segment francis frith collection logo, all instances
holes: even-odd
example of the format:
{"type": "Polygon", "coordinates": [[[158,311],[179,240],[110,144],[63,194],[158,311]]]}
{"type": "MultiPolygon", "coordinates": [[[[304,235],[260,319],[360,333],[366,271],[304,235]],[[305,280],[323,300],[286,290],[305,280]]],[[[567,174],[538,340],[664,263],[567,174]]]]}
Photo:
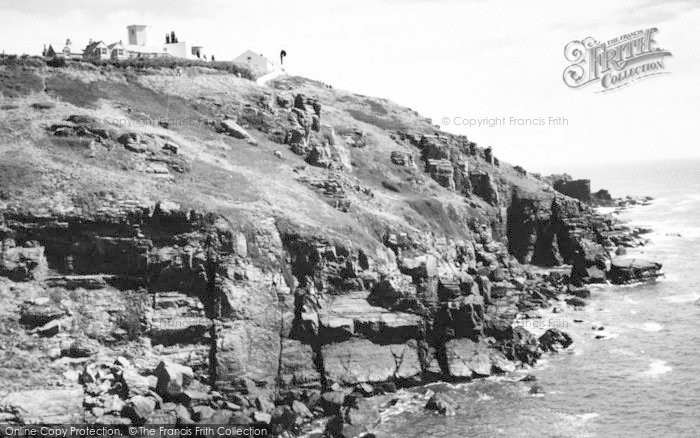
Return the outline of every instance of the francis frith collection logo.
{"type": "Polygon", "coordinates": [[[658,28],[648,28],[625,34],[604,42],[600,42],[591,37],[570,42],[565,48],[565,57],[571,64],[564,70],[563,79],[566,85],[572,88],[578,88],[599,82],[601,89],[597,92],[605,92],[622,87],[642,78],[667,73],[664,61],[664,57],[673,55],[669,51],[658,47],[654,38],[658,28]]]}

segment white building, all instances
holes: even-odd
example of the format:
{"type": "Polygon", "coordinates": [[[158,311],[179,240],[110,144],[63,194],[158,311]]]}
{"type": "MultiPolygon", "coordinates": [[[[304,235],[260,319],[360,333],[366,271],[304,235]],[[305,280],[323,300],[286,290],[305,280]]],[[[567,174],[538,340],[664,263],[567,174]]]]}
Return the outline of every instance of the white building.
{"type": "Polygon", "coordinates": [[[267,58],[250,50],[247,50],[233,60],[233,62],[246,65],[253,71],[260,74],[266,74],[278,69],[278,66],[267,58]]]}
{"type": "MultiPolygon", "coordinates": [[[[83,56],[83,50],[78,49],[73,46],[71,39],[67,39],[65,44],[60,51],[56,51],[53,45],[49,44],[48,49],[45,45],[42,54],[43,56],[52,58],[55,57],[60,57],[68,59],[81,59],[83,56]]],[[[56,47],[60,47],[58,44],[56,47]]]]}

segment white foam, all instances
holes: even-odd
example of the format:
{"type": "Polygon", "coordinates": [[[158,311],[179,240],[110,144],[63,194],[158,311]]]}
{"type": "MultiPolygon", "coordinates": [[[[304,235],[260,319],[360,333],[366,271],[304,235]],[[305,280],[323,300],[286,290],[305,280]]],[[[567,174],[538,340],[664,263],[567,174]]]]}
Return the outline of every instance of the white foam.
{"type": "Polygon", "coordinates": [[[487,394],[481,393],[479,391],[478,396],[478,400],[481,401],[485,401],[492,400],[493,398],[493,397],[487,394]]]}
{"type": "Polygon", "coordinates": [[[658,332],[664,329],[666,327],[665,326],[661,324],[656,322],[650,321],[651,322],[646,322],[642,324],[642,330],[649,332],[658,332]]]}
{"type": "Polygon", "coordinates": [[[599,414],[594,412],[590,412],[592,413],[579,414],[578,417],[580,419],[584,422],[597,417],[599,416],[599,414]]]}
{"type": "Polygon", "coordinates": [[[638,301],[637,301],[633,299],[628,295],[625,295],[623,299],[624,302],[631,304],[638,304],[638,301]]]}
{"type": "Polygon", "coordinates": [[[690,293],[688,294],[684,294],[668,296],[663,298],[666,301],[671,303],[678,304],[687,303],[697,301],[700,299],[700,293],[690,293]]]}
{"type": "Polygon", "coordinates": [[[668,366],[666,362],[662,360],[656,359],[651,361],[649,365],[649,369],[644,372],[645,375],[652,376],[657,376],[671,371],[672,367],[668,366]]]}

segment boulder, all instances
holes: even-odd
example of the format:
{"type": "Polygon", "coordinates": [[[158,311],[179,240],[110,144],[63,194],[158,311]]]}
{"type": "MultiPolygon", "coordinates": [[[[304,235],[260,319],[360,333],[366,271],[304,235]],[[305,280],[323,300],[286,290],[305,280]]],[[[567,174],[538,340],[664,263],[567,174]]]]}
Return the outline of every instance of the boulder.
{"type": "Polygon", "coordinates": [[[192,382],[194,378],[194,374],[192,369],[188,367],[170,362],[161,361],[154,371],[154,375],[158,378],[156,389],[157,393],[166,398],[177,397],[183,394],[186,389],[192,382]]]}
{"type": "Polygon", "coordinates": [[[272,419],[272,415],[269,413],[258,411],[257,411],[252,414],[252,418],[256,423],[269,424],[271,423],[272,419]]]}
{"type": "Polygon", "coordinates": [[[57,320],[66,315],[65,311],[54,305],[48,304],[42,305],[27,303],[20,308],[20,323],[31,328],[42,326],[52,321],[57,320]]]}
{"type": "Polygon", "coordinates": [[[282,342],[279,376],[283,385],[292,386],[296,386],[307,385],[315,383],[320,385],[320,376],[314,362],[314,353],[311,345],[305,344],[300,341],[289,339],[283,339],[282,342]]]}
{"type": "Polygon", "coordinates": [[[204,421],[210,418],[215,415],[215,410],[208,406],[194,406],[192,409],[193,415],[193,419],[200,422],[204,421]]]}
{"type": "Polygon", "coordinates": [[[539,339],[540,347],[547,352],[557,352],[570,346],[573,342],[572,338],[567,333],[555,328],[550,328],[539,339]]]}
{"type": "Polygon", "coordinates": [[[322,346],[326,378],[331,381],[352,385],[365,382],[381,382],[389,380],[410,378],[421,374],[421,369],[416,348],[406,344],[399,344],[379,345],[365,339],[353,338],[346,341],[322,346]]]}
{"type": "Polygon", "coordinates": [[[489,376],[492,372],[492,361],[490,357],[489,352],[484,346],[466,338],[451,339],[445,343],[445,350],[447,357],[447,363],[449,370],[449,374],[454,377],[470,378],[474,375],[483,376],[489,376]]]}
{"type": "Polygon", "coordinates": [[[590,298],[591,294],[590,290],[587,288],[582,288],[570,287],[568,291],[569,294],[579,298],[586,299],[590,298]]]}
{"type": "Polygon", "coordinates": [[[324,410],[325,414],[330,414],[339,413],[341,409],[345,404],[346,396],[344,392],[340,391],[331,391],[321,394],[321,405],[324,410]]]}
{"type": "Polygon", "coordinates": [[[7,412],[14,412],[19,421],[23,424],[52,423],[76,423],[81,421],[83,409],[83,388],[79,388],[29,390],[10,393],[0,400],[0,406],[7,412]]]}
{"type": "Polygon", "coordinates": [[[455,415],[455,411],[458,407],[457,403],[453,401],[450,397],[442,393],[435,393],[428,401],[425,406],[426,409],[432,410],[437,412],[442,415],[449,416],[455,415]]]}
{"type": "Polygon", "coordinates": [[[140,395],[132,397],[128,400],[122,412],[122,415],[132,420],[136,424],[144,424],[155,410],[156,406],[156,401],[154,398],[140,395]]]}
{"type": "Polygon", "coordinates": [[[498,267],[491,271],[489,278],[492,282],[501,282],[506,280],[506,274],[504,269],[500,267],[498,267]]]}
{"type": "Polygon", "coordinates": [[[583,307],[586,305],[586,301],[584,299],[576,297],[572,297],[570,298],[566,298],[565,301],[568,304],[575,307],[583,307]]]}
{"type": "Polygon", "coordinates": [[[96,342],[91,342],[85,339],[77,340],[71,343],[69,347],[62,350],[62,356],[70,357],[75,358],[80,358],[89,357],[95,354],[99,351],[99,344],[96,342]]]}
{"type": "Polygon", "coordinates": [[[611,263],[611,268],[608,276],[613,283],[618,284],[622,284],[637,281],[641,281],[653,279],[659,276],[662,265],[659,263],[642,259],[626,257],[615,257],[611,263]]]}
{"type": "Polygon", "coordinates": [[[499,201],[499,196],[498,189],[490,173],[482,172],[469,172],[469,178],[472,188],[473,193],[483,199],[488,203],[492,205],[497,205],[499,201]]]}
{"type": "Polygon", "coordinates": [[[122,384],[126,393],[130,396],[140,395],[144,395],[149,393],[151,389],[151,381],[147,377],[140,375],[133,367],[126,367],[117,376],[117,378],[122,384]]]}
{"type": "Polygon", "coordinates": [[[0,276],[5,276],[14,281],[19,281],[40,280],[44,278],[48,269],[48,265],[44,252],[44,247],[40,246],[34,246],[32,247],[14,247],[6,248],[0,255],[0,276]]]}
{"type": "Polygon", "coordinates": [[[251,137],[247,131],[235,122],[232,120],[228,119],[220,122],[219,125],[219,131],[238,139],[250,139],[251,137]]]}
{"type": "Polygon", "coordinates": [[[291,407],[294,412],[300,417],[307,418],[311,418],[313,417],[313,413],[311,411],[305,404],[300,401],[296,400],[295,399],[292,403],[291,407]]]}

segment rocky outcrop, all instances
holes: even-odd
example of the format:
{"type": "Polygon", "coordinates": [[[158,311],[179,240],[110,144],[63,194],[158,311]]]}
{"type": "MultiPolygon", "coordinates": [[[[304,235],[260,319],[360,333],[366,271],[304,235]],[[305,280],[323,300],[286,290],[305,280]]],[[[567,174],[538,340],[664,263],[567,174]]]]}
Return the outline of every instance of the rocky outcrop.
{"type": "Polygon", "coordinates": [[[610,271],[608,276],[614,284],[623,284],[631,282],[653,279],[659,276],[662,265],[659,263],[641,259],[618,257],[612,259],[610,266],[610,271]]]}
{"type": "MultiPolygon", "coordinates": [[[[285,78],[264,89],[234,83],[229,96],[203,95],[211,84],[174,90],[198,95],[185,99],[168,94],[167,102],[189,116],[206,116],[204,126],[157,125],[147,130],[106,125],[98,117],[76,114],[62,121],[46,123],[39,134],[51,146],[31,151],[44,160],[17,170],[10,159],[0,161],[2,183],[21,182],[0,189],[0,292],[3,348],[11,352],[2,371],[10,391],[0,417],[13,422],[70,420],[56,404],[41,398],[29,407],[29,386],[46,388],[57,381],[73,392],[51,395],[81,416],[76,421],[122,424],[190,424],[194,422],[263,425],[273,433],[294,432],[313,419],[326,416],[329,435],[358,435],[381,419],[377,399],[398,389],[442,380],[457,381],[510,372],[571,343],[563,332],[548,332],[538,339],[520,323],[551,303],[585,306],[586,282],[654,277],[653,265],[611,261],[611,250],[644,244],[643,232],[595,213],[583,203],[552,190],[545,180],[504,163],[465,137],[442,133],[411,111],[350,94],[338,94],[302,78],[285,78]],[[349,106],[359,101],[380,116],[349,117],[349,106]],[[31,363],[34,381],[26,382],[19,377],[31,363]],[[530,264],[553,266],[564,263],[573,268],[535,269],[530,264]],[[285,154],[278,145],[285,143],[294,154],[285,154]]],[[[428,407],[449,415],[456,407],[437,395],[428,407]]],[[[135,104],[146,94],[157,109],[157,94],[144,86],[135,104]]],[[[155,83],[164,78],[142,77],[143,83],[155,83]]]]}
{"type": "Polygon", "coordinates": [[[553,185],[554,189],[563,194],[570,197],[587,203],[591,203],[591,197],[590,180],[586,179],[573,180],[563,179],[559,179],[554,181],[553,185]]]}

